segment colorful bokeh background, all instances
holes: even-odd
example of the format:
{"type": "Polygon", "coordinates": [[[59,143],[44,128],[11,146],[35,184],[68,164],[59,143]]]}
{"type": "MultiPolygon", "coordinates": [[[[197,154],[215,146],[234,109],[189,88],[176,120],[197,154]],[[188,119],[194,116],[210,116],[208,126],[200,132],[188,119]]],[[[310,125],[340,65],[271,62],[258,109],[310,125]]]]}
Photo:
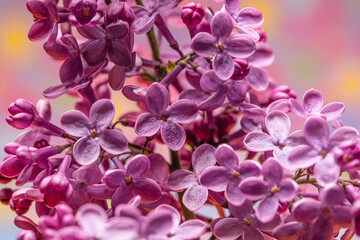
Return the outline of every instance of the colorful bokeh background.
{"type": "MultiPolygon", "coordinates": [[[[271,76],[277,81],[290,86],[297,92],[299,100],[307,89],[314,87],[323,93],[326,102],[340,101],[346,104],[346,111],[342,119],[345,124],[360,129],[360,13],[360,1],[356,0],[341,1],[337,0],[270,0],[240,0],[241,7],[250,6],[258,8],[265,16],[263,27],[267,31],[268,41],[272,46],[276,55],[275,63],[268,70],[271,76]]],[[[1,131],[0,140],[0,147],[13,140],[20,132],[8,126],[5,121],[8,105],[19,97],[35,102],[42,97],[42,91],[47,87],[58,82],[58,73],[59,63],[52,60],[42,49],[43,43],[30,42],[27,37],[28,30],[32,24],[32,17],[26,8],[25,0],[0,0],[0,127],[1,131]]],[[[0,205],[0,239],[15,239],[18,229],[13,226],[13,219],[15,215],[9,210],[8,206],[0,205]]],[[[56,124],[61,113],[73,107],[74,99],[67,96],[64,96],[51,101],[53,112],[52,118],[56,124]]],[[[211,0],[202,0],[206,5],[210,5],[217,11],[222,5],[211,0]]],[[[117,111],[121,112],[128,109],[123,102],[117,101],[117,111]]],[[[0,156],[3,158],[5,154],[1,152],[0,156]]]]}

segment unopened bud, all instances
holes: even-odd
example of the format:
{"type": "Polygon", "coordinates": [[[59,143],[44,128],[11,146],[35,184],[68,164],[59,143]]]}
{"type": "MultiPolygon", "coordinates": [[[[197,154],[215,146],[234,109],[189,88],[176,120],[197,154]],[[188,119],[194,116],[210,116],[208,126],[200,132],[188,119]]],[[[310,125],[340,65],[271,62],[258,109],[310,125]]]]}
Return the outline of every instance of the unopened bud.
{"type": "Polygon", "coordinates": [[[242,59],[238,59],[238,58],[233,60],[235,69],[234,68],[234,72],[231,78],[231,79],[235,80],[239,80],[243,79],[249,74],[250,70],[250,68],[247,61],[242,59]]]}
{"type": "Polygon", "coordinates": [[[19,113],[13,116],[8,116],[6,119],[7,123],[13,127],[19,129],[24,129],[30,126],[32,123],[34,119],[34,115],[32,115],[28,113],[19,113]]]}
{"type": "Polygon", "coordinates": [[[190,2],[183,7],[181,11],[181,16],[182,20],[187,26],[192,27],[193,27],[199,24],[202,20],[205,14],[205,12],[203,6],[199,3],[190,2]]]}

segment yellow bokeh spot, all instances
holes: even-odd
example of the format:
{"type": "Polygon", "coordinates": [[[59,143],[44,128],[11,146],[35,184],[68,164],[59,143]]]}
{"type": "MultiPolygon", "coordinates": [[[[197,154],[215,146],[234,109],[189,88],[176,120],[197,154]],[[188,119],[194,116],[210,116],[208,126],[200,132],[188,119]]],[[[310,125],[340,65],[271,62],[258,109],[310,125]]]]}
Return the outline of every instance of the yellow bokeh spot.
{"type": "Polygon", "coordinates": [[[356,92],[359,93],[359,83],[360,79],[358,74],[354,74],[350,73],[346,75],[345,74],[344,83],[343,81],[345,90],[352,93],[356,92]]]}

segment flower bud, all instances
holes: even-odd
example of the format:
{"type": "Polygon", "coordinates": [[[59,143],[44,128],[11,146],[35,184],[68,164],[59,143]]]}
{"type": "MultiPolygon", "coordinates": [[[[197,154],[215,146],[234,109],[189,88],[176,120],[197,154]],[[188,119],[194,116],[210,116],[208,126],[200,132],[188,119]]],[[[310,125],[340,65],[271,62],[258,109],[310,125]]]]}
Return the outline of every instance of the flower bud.
{"type": "Polygon", "coordinates": [[[267,38],[266,34],[264,30],[258,27],[253,29],[258,33],[260,37],[258,41],[259,42],[266,42],[267,38]]]}
{"type": "Polygon", "coordinates": [[[113,22],[120,20],[125,21],[131,26],[135,19],[135,14],[133,10],[126,2],[115,1],[111,3],[110,3],[107,8],[106,10],[104,20],[105,18],[105,23],[108,25],[113,22]]]}
{"type": "Polygon", "coordinates": [[[4,204],[8,204],[10,200],[13,193],[13,191],[9,188],[2,188],[0,191],[0,201],[4,204]]]}
{"type": "Polygon", "coordinates": [[[9,154],[16,155],[16,151],[21,145],[18,143],[12,142],[7,144],[6,144],[4,148],[4,151],[9,154]]]}
{"type": "Polygon", "coordinates": [[[238,58],[233,60],[235,69],[234,68],[234,72],[231,78],[231,79],[235,80],[239,80],[243,79],[249,74],[250,70],[250,68],[246,60],[240,59],[239,60],[238,58]]]}
{"type": "Polygon", "coordinates": [[[21,113],[27,113],[32,115],[36,114],[34,112],[34,107],[31,102],[28,101],[24,99],[17,99],[17,100],[9,105],[8,110],[12,115],[15,115],[21,113]]]}
{"type": "Polygon", "coordinates": [[[205,12],[203,6],[199,3],[190,2],[183,7],[181,11],[181,17],[183,22],[189,27],[193,27],[199,24],[202,20],[205,14],[205,12]]]}
{"type": "Polygon", "coordinates": [[[16,154],[19,160],[26,165],[31,164],[33,161],[32,153],[29,147],[25,146],[21,146],[16,150],[16,154]]]}
{"type": "Polygon", "coordinates": [[[8,116],[6,119],[7,123],[13,127],[17,129],[24,129],[30,126],[32,123],[34,119],[34,115],[33,115],[26,113],[19,113],[13,116],[8,116]]]}
{"type": "Polygon", "coordinates": [[[280,99],[285,99],[296,98],[296,93],[292,90],[286,85],[280,85],[273,89],[271,93],[269,98],[270,102],[270,103],[280,99]]]}
{"type": "Polygon", "coordinates": [[[15,211],[18,215],[22,215],[26,213],[29,209],[32,201],[27,199],[17,199],[11,198],[9,202],[9,203],[11,210],[15,211]]]}

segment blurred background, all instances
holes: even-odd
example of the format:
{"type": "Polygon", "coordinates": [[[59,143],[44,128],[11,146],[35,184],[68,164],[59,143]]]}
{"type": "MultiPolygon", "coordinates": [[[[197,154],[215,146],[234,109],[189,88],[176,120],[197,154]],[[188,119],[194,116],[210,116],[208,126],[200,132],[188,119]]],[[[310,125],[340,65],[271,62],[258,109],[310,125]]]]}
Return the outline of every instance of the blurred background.
{"type": "MultiPolygon", "coordinates": [[[[342,118],[345,125],[353,126],[360,130],[360,13],[360,1],[356,0],[341,1],[335,0],[321,0],[317,1],[309,0],[240,0],[241,7],[252,6],[263,12],[265,19],[263,26],[268,36],[268,41],[272,46],[276,56],[274,64],[267,69],[272,77],[278,82],[288,85],[298,93],[298,99],[301,100],[304,92],[308,89],[313,87],[322,92],[326,103],[334,101],[340,101],[346,104],[346,111],[342,118]]],[[[8,114],[7,109],[8,105],[18,98],[24,98],[35,103],[42,95],[42,91],[49,86],[59,82],[58,73],[60,63],[53,60],[44,52],[42,47],[43,43],[30,42],[27,37],[28,30],[33,23],[31,14],[26,9],[25,0],[0,0],[0,127],[1,131],[0,144],[1,150],[6,143],[13,141],[21,131],[14,129],[7,125],[5,119],[8,114]]],[[[15,239],[18,230],[13,224],[14,213],[10,211],[9,206],[0,205],[0,227],[1,239],[15,239]]],[[[52,119],[57,124],[60,114],[73,108],[74,98],[63,96],[55,100],[50,100],[53,112],[52,119]]],[[[114,93],[118,113],[129,109],[128,104],[126,108],[114,93]]],[[[210,5],[216,10],[220,9],[223,4],[210,0],[199,1],[210,5]]],[[[0,155],[2,159],[5,154],[1,151],[0,155]]]]}

